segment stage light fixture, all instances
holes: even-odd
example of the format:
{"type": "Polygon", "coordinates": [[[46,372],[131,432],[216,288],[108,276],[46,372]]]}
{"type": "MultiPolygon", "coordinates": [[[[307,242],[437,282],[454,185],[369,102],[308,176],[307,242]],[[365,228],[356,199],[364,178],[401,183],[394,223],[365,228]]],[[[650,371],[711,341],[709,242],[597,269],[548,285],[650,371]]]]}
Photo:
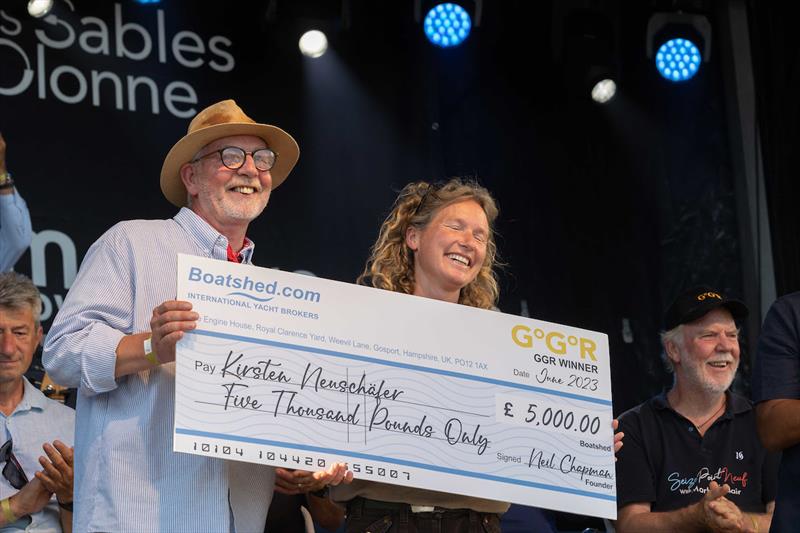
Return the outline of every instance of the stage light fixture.
{"type": "Polygon", "coordinates": [[[587,7],[581,0],[561,1],[554,3],[553,22],[553,43],[554,63],[562,68],[564,79],[564,84],[567,96],[581,101],[605,104],[612,100],[616,93],[620,75],[618,45],[619,41],[618,28],[613,12],[602,6],[587,7]]]}
{"type": "Polygon", "coordinates": [[[469,36],[472,25],[472,20],[468,13],[461,5],[452,3],[443,3],[431,8],[426,15],[423,23],[426,36],[432,44],[445,48],[458,46],[469,36]]]}
{"type": "Polygon", "coordinates": [[[601,104],[605,104],[613,98],[616,93],[616,84],[614,80],[606,78],[597,82],[591,90],[591,96],[594,101],[601,104]]]}
{"type": "Polygon", "coordinates": [[[660,46],[655,58],[656,66],[659,73],[668,80],[678,82],[687,80],[693,77],[697,72],[700,66],[701,57],[697,46],[690,39],[677,38],[670,39],[660,46]]]}
{"type": "Polygon", "coordinates": [[[318,30],[310,30],[303,34],[299,41],[299,47],[302,54],[310,58],[317,58],[323,55],[327,51],[328,43],[326,35],[322,32],[318,30]]]}
{"type": "Polygon", "coordinates": [[[54,0],[29,0],[27,7],[29,15],[36,18],[40,18],[46,16],[52,9],[54,4],[54,0]]]}
{"type": "Polygon", "coordinates": [[[708,62],[710,58],[711,40],[711,27],[707,18],[702,14],[676,13],[656,13],[652,15],[648,23],[647,32],[647,57],[654,60],[655,67],[662,77],[673,82],[682,82],[693,78],[699,71],[703,62],[708,62]],[[653,49],[657,50],[654,55],[653,49]]]}

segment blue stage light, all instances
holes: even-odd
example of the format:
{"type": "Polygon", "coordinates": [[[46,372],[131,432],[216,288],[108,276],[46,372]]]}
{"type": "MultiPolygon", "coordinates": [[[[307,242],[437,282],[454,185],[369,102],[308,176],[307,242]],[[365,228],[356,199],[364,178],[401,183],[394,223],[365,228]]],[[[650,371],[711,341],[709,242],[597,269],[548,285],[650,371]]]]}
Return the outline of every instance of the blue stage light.
{"type": "Polygon", "coordinates": [[[468,37],[472,24],[471,18],[465,9],[459,5],[451,3],[443,3],[432,8],[427,14],[424,20],[424,31],[429,41],[435,45],[446,48],[459,45],[468,37]]]}
{"type": "Polygon", "coordinates": [[[675,82],[680,82],[685,81],[691,78],[698,72],[702,58],[697,46],[688,39],[680,38],[675,38],[667,41],[660,46],[655,57],[655,61],[658,72],[666,79],[675,82]]]}
{"type": "Polygon", "coordinates": [[[142,4],[153,4],[160,3],[160,0],[136,0],[137,3],[142,4]]]}

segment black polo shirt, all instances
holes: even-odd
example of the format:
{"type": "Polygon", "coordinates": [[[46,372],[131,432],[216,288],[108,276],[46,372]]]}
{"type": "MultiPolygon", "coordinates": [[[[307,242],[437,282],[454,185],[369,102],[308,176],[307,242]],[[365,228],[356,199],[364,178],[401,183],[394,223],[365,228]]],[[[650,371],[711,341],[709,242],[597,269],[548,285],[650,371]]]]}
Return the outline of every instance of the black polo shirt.
{"type": "Polygon", "coordinates": [[[766,451],[760,443],[756,430],[755,413],[750,402],[742,396],[726,392],[726,410],[701,437],[693,423],[669,407],[665,394],[659,395],[628,411],[619,417],[621,430],[625,435],[616,465],[618,508],[633,503],[650,502],[652,512],[670,511],[683,508],[700,500],[712,481],[729,485],[732,491],[726,496],[745,512],[765,512],[765,505],[775,499],[778,455],[766,451]]]}

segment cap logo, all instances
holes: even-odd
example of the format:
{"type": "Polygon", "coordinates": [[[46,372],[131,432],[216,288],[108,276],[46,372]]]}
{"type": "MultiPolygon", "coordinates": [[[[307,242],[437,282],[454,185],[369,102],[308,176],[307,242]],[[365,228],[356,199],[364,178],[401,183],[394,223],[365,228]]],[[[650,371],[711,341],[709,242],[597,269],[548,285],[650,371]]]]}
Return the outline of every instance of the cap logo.
{"type": "Polygon", "coordinates": [[[722,297],[718,294],[714,292],[706,292],[697,296],[697,300],[702,301],[706,299],[707,298],[715,298],[721,300],[722,300],[722,297]]]}

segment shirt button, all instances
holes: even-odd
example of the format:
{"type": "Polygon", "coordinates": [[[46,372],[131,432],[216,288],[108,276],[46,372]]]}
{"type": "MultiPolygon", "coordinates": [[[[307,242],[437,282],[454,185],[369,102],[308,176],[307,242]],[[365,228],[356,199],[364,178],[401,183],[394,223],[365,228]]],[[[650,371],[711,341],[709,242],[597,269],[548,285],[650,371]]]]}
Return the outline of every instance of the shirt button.
{"type": "Polygon", "coordinates": [[[689,432],[693,432],[694,430],[694,428],[690,426],[689,425],[688,430],[689,432]]]}

